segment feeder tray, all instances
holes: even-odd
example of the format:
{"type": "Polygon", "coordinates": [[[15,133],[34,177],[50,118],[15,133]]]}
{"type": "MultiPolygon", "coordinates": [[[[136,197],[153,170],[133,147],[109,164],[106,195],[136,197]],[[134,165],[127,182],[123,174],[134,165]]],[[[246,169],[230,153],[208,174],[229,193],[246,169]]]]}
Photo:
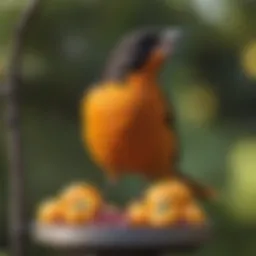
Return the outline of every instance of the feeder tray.
{"type": "Polygon", "coordinates": [[[88,253],[93,253],[97,255],[158,255],[162,253],[193,252],[193,253],[197,250],[209,239],[210,233],[210,226],[203,226],[184,227],[186,226],[159,229],[147,228],[117,227],[103,227],[94,225],[74,228],[63,226],[38,224],[34,224],[32,228],[32,236],[36,243],[63,251],[73,251],[72,255],[78,255],[74,253],[79,251],[81,255],[85,255],[88,253]]]}

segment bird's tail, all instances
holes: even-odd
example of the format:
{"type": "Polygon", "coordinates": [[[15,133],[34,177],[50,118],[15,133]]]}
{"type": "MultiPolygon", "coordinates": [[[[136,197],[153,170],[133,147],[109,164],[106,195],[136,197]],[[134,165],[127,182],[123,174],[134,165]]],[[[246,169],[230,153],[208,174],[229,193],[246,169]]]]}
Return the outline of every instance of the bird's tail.
{"type": "Polygon", "coordinates": [[[180,172],[178,172],[177,177],[179,179],[185,183],[191,190],[195,195],[195,196],[199,198],[199,199],[208,200],[216,199],[217,197],[217,193],[215,189],[207,185],[201,183],[188,176],[187,175],[180,172]]]}

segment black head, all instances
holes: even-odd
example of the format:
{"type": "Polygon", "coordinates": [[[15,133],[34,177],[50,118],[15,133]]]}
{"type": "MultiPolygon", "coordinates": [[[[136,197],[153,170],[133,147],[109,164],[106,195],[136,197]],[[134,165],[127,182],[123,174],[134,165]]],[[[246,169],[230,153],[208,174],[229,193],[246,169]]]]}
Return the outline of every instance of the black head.
{"type": "Polygon", "coordinates": [[[174,42],[179,35],[178,31],[169,29],[165,30],[155,29],[144,29],[137,31],[133,32],[125,36],[114,49],[107,63],[105,71],[103,75],[103,79],[108,80],[119,80],[124,78],[128,74],[140,70],[147,62],[153,51],[160,48],[167,57],[171,51],[174,42]]]}

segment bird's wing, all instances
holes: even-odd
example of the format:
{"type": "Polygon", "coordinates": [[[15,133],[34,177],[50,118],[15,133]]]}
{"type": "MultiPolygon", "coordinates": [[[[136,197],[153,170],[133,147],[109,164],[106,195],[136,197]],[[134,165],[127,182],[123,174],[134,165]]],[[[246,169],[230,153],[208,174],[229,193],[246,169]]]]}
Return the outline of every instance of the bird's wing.
{"type": "Polygon", "coordinates": [[[171,129],[174,129],[175,127],[175,117],[173,105],[171,104],[170,100],[168,100],[163,94],[164,110],[165,108],[164,117],[164,121],[167,126],[171,129]]]}
{"type": "Polygon", "coordinates": [[[175,120],[173,113],[170,113],[172,112],[168,109],[166,109],[165,116],[165,120],[164,120],[166,124],[169,128],[174,128],[175,120]]]}
{"type": "Polygon", "coordinates": [[[181,154],[181,149],[179,135],[176,126],[176,121],[174,107],[170,100],[166,97],[163,94],[163,100],[165,108],[164,117],[164,122],[166,126],[170,131],[174,133],[177,139],[175,143],[177,143],[178,149],[176,153],[175,152],[176,158],[176,164],[178,164],[180,160],[181,154]]]}

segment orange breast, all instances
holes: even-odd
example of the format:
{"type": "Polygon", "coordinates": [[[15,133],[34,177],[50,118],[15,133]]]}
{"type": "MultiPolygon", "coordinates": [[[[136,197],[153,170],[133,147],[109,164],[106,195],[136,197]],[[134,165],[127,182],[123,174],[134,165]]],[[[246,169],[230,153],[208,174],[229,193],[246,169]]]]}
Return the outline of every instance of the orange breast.
{"type": "Polygon", "coordinates": [[[93,159],[105,170],[114,170],[121,173],[130,172],[135,172],[151,176],[156,176],[169,171],[171,163],[171,157],[176,150],[175,135],[164,123],[165,106],[161,99],[157,86],[144,86],[139,87],[126,85],[107,84],[104,86],[100,86],[91,91],[83,100],[82,105],[82,133],[83,139],[93,159]]]}

